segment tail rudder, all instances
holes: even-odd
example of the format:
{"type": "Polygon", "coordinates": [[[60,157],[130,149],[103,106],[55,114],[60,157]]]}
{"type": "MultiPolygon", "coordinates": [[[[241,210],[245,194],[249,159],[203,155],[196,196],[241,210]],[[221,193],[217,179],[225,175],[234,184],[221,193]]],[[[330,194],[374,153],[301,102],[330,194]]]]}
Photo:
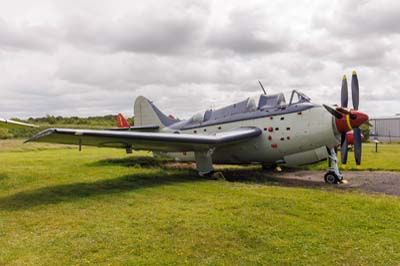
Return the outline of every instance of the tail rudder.
{"type": "Polygon", "coordinates": [[[117,124],[118,128],[129,128],[131,127],[129,123],[121,113],[119,113],[117,117],[117,124]]]}
{"type": "Polygon", "coordinates": [[[177,122],[178,120],[172,118],[167,116],[158,109],[153,103],[143,96],[140,96],[136,98],[134,106],[134,114],[135,126],[142,126],[155,125],[161,128],[170,126],[172,124],[177,122]]]}

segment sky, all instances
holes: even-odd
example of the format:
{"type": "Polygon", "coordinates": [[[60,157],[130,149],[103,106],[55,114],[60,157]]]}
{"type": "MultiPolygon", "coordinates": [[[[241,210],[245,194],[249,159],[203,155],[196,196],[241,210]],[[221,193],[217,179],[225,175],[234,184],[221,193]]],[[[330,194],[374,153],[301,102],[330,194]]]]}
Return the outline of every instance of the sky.
{"type": "Polygon", "coordinates": [[[261,81],[269,94],[284,92],[287,99],[292,89],[302,91],[316,103],[339,104],[342,75],[351,76],[352,70],[357,70],[360,84],[360,109],[373,117],[400,114],[400,1],[391,0],[369,1],[362,0],[334,1],[330,0],[316,1],[307,0],[291,1],[272,0],[246,1],[149,0],[145,1],[123,0],[84,0],[80,1],[60,0],[0,0],[0,117],[9,118],[15,117],[24,118],[51,115],[74,116],[90,116],[122,113],[128,117],[132,116],[134,99],[140,95],[150,98],[165,113],[184,118],[205,109],[220,107],[262,93],[257,80],[261,81]]]}

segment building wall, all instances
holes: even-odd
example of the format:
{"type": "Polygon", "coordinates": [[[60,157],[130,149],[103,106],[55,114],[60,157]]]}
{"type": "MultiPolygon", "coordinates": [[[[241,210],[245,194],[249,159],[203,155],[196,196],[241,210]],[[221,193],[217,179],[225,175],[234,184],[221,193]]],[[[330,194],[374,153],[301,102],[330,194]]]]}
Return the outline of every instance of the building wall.
{"type": "Polygon", "coordinates": [[[370,140],[377,139],[380,141],[385,142],[400,142],[400,117],[394,117],[392,118],[378,118],[370,119],[370,123],[374,126],[371,129],[371,135],[370,140]]]}

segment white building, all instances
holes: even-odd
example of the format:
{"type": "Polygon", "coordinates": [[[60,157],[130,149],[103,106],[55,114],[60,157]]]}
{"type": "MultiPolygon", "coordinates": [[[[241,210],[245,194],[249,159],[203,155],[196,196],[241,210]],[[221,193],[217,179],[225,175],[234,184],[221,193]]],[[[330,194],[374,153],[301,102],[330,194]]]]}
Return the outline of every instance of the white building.
{"type": "Polygon", "coordinates": [[[388,117],[376,118],[372,118],[368,121],[372,124],[372,126],[370,130],[371,134],[370,135],[370,140],[372,140],[376,139],[382,142],[400,142],[400,116],[395,115],[397,116],[388,117]]]}

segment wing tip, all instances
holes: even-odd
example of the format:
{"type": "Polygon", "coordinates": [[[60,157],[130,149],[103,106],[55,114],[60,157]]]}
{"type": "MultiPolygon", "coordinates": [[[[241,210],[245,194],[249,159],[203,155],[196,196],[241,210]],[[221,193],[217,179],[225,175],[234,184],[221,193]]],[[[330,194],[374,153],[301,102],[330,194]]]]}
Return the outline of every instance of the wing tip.
{"type": "Polygon", "coordinates": [[[55,128],[49,128],[51,129],[47,129],[40,132],[23,142],[25,143],[37,141],[41,138],[48,135],[52,134],[57,131],[56,130],[55,128]]]}

